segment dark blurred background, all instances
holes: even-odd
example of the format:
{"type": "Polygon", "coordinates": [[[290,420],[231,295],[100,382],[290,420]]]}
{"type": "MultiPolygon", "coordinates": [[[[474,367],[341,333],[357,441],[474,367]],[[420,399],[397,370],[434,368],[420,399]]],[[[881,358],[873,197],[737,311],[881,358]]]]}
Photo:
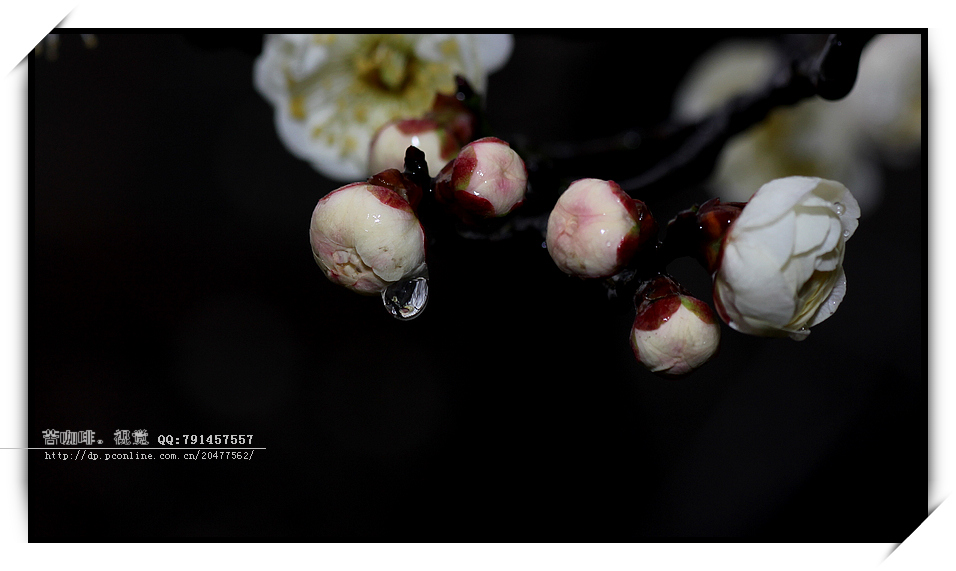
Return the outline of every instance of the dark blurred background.
{"type": "MultiPolygon", "coordinates": [[[[40,448],[44,429],[92,430],[110,447],[115,429],[147,429],[152,447],[160,435],[252,434],[258,450],[251,461],[50,461],[34,450],[29,461],[29,539],[40,540],[275,539],[331,541],[624,541],[684,537],[794,541],[901,542],[926,516],[928,466],[925,183],[922,166],[883,168],[884,198],[847,245],[848,294],[839,311],[803,342],[751,338],[724,327],[720,357],[684,380],[663,380],[642,370],[627,343],[633,308],[629,299],[608,300],[602,289],[561,275],[532,231],[494,242],[450,238],[436,248],[429,305],[421,317],[405,324],[390,317],[377,302],[328,283],[312,259],[306,231],[317,199],[338,186],[287,152],[275,133],[272,108],[252,87],[252,66],[262,35],[216,32],[208,34],[99,35],[95,49],[64,34],[56,61],[30,60],[33,177],[29,266],[29,440],[40,448]]],[[[669,116],[674,88],[693,60],[725,35],[713,32],[618,32],[517,35],[510,63],[488,80],[487,115],[502,137],[537,142],[587,139],[662,122],[669,116]]],[[[707,197],[701,186],[645,199],[660,221],[707,197]]],[[[696,295],[709,300],[708,275],[683,259],[670,268],[696,295]]]]}

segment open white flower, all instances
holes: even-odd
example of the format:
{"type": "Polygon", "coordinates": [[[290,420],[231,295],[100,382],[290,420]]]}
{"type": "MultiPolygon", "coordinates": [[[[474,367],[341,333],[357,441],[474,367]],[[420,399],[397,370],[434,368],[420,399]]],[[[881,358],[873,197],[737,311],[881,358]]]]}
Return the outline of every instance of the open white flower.
{"type": "Polygon", "coordinates": [[[809,328],[820,323],[836,311],[846,291],[846,280],[842,266],[845,244],[857,228],[860,209],[853,195],[841,183],[812,177],[787,177],[764,184],[744,208],[725,236],[720,263],[714,278],[714,302],[720,316],[731,327],[744,333],[766,336],[788,336],[803,340],[809,333],[809,328]]]}
{"type": "Polygon", "coordinates": [[[371,139],[377,129],[391,120],[419,117],[431,107],[436,93],[452,93],[455,89],[455,75],[463,75],[479,94],[485,90],[486,76],[504,64],[510,55],[514,39],[506,34],[285,34],[266,36],[262,53],[255,63],[254,79],[257,89],[275,108],[276,127],[281,140],[294,155],[309,162],[323,175],[337,180],[350,181],[368,177],[368,152],[371,139]]]}

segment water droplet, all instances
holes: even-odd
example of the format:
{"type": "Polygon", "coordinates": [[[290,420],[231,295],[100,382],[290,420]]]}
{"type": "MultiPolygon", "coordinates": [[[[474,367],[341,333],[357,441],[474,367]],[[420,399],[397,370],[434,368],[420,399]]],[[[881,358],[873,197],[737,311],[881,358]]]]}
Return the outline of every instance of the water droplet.
{"type": "Polygon", "coordinates": [[[410,320],[421,314],[425,307],[428,297],[428,280],[427,275],[419,275],[419,276],[403,279],[387,287],[382,293],[382,299],[385,309],[395,318],[401,320],[410,320]]]}
{"type": "Polygon", "coordinates": [[[842,216],[846,211],[846,209],[845,205],[839,202],[835,202],[834,204],[836,212],[838,216],[842,216]]]}
{"type": "Polygon", "coordinates": [[[790,338],[796,341],[803,341],[809,336],[810,332],[808,328],[804,326],[799,329],[798,331],[789,333],[790,338]]]}

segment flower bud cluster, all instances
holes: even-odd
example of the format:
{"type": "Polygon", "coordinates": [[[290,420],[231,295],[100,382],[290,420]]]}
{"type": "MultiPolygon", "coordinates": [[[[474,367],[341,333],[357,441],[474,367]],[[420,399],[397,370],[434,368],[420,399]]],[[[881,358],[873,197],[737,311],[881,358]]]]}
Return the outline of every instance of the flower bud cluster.
{"type": "MultiPolygon", "coordinates": [[[[413,145],[405,149],[404,172],[387,168],[363,181],[343,186],[319,200],[313,212],[310,228],[310,237],[314,259],[330,280],[359,293],[369,295],[381,293],[397,282],[422,277],[425,273],[425,231],[417,216],[417,209],[425,196],[423,188],[431,185],[425,153],[413,145]]],[[[523,161],[506,142],[493,138],[484,138],[465,145],[456,159],[449,162],[435,182],[434,198],[466,221],[505,216],[523,202],[527,186],[527,171],[523,161]]]]}
{"type": "MultiPolygon", "coordinates": [[[[643,282],[635,296],[636,315],[628,338],[637,361],[653,373],[669,378],[685,376],[711,359],[719,351],[720,327],[711,308],[662,272],[671,259],[685,255],[694,257],[713,275],[713,298],[719,317],[735,330],[754,335],[806,338],[810,328],[831,316],[843,299],[847,284],[842,265],[846,242],[856,230],[861,208],[842,183],[813,177],[787,177],[764,184],[748,203],[722,203],[717,198],[679,214],[668,224],[666,240],[657,243],[657,223],[643,202],[629,197],[615,182],[585,178],[572,183],[556,202],[547,222],[546,246],[552,259],[562,272],[583,278],[632,278],[636,275],[658,275],[643,282]],[[654,254],[639,260],[648,267],[633,264],[642,250],[654,254]]],[[[313,211],[310,234],[314,258],[330,280],[362,294],[378,294],[397,282],[425,275],[425,232],[415,212],[424,195],[422,184],[434,183],[434,199],[468,223],[505,216],[524,202],[528,173],[523,161],[506,142],[488,136],[463,146],[455,159],[448,162],[430,182],[422,150],[408,147],[405,173],[389,168],[362,182],[343,186],[320,200],[313,211]]]]}
{"type": "MultiPolygon", "coordinates": [[[[680,213],[668,225],[664,242],[652,242],[658,227],[642,202],[630,198],[613,182],[594,179],[577,180],[561,195],[550,215],[545,243],[554,262],[563,272],[585,278],[616,278],[655,271],[662,273],[671,259],[691,255],[713,274],[713,300],[718,314],[732,329],[752,335],[806,338],[810,329],[833,314],[846,294],[846,279],[842,265],[846,243],[857,228],[861,207],[842,183],[813,177],[787,177],[764,184],[747,203],[711,201],[680,213]],[[648,243],[657,245],[648,267],[623,272],[648,243]]],[[[631,334],[631,344],[638,361],[654,372],[670,377],[686,374],[714,356],[719,342],[719,328],[708,305],[685,292],[672,278],[661,276],[644,283],[636,298],[637,314],[631,334]]]]}
{"type": "Polygon", "coordinates": [[[397,119],[384,124],[373,135],[369,148],[369,172],[373,173],[392,168],[402,170],[404,162],[404,158],[407,147],[413,146],[423,151],[429,167],[429,175],[434,178],[446,163],[454,158],[463,146],[473,139],[476,129],[477,118],[463,103],[453,96],[438,93],[435,98],[431,109],[421,117],[397,119]]]}

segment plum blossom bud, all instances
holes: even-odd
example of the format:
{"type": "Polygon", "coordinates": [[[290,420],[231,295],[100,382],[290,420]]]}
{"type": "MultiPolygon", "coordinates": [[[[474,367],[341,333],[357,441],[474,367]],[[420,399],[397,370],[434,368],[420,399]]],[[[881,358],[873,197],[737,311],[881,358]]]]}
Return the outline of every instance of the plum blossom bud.
{"type": "MultiPolygon", "coordinates": [[[[367,179],[367,183],[373,186],[384,187],[394,192],[408,203],[412,209],[416,210],[421,200],[423,193],[421,186],[413,180],[415,176],[413,171],[400,172],[396,169],[387,169],[367,179]]],[[[420,159],[423,155],[419,149],[409,147],[409,156],[416,155],[420,159]]],[[[424,163],[420,162],[416,165],[408,164],[414,168],[424,170],[424,163]]]]}
{"type": "Polygon", "coordinates": [[[406,119],[389,122],[382,126],[375,134],[370,145],[369,162],[370,173],[375,173],[389,169],[403,170],[406,149],[411,145],[423,151],[429,168],[429,175],[434,178],[443,166],[456,156],[460,148],[459,142],[433,119],[424,118],[422,119],[406,119]]]}
{"type": "Polygon", "coordinates": [[[331,281],[364,295],[376,294],[401,279],[418,274],[425,269],[425,252],[424,231],[409,203],[393,189],[366,182],[348,184],[328,194],[317,203],[312,215],[310,230],[311,245],[315,261],[331,281]]]}
{"type": "Polygon", "coordinates": [[[466,222],[474,222],[483,219],[505,216],[523,203],[527,187],[527,171],[523,160],[505,141],[492,137],[485,137],[464,146],[455,160],[446,164],[435,180],[435,196],[438,201],[445,204],[466,222]]]}
{"type": "Polygon", "coordinates": [[[650,371],[665,377],[678,377],[688,374],[708,361],[719,350],[720,328],[709,306],[702,301],[691,296],[669,277],[660,276],[643,285],[636,295],[637,313],[630,335],[631,346],[638,361],[650,371]]]}
{"type": "Polygon", "coordinates": [[[618,273],[641,247],[657,234],[657,226],[655,220],[643,202],[629,197],[615,182],[596,179],[581,179],[571,184],[558,200],[549,217],[546,238],[547,249],[555,263],[563,272],[585,278],[605,278],[618,273]]]}
{"type": "Polygon", "coordinates": [[[729,227],[741,212],[746,203],[735,202],[723,203],[716,197],[702,204],[680,212],[667,224],[664,237],[658,248],[665,259],[671,260],[684,256],[691,256],[712,274],[717,270],[724,237],[729,227]]]}
{"type": "Polygon", "coordinates": [[[794,176],[771,181],[760,188],[730,227],[724,239],[719,266],[714,278],[714,301],[719,315],[731,327],[744,333],[766,336],[787,336],[799,340],[807,337],[810,328],[832,315],[843,299],[846,289],[846,280],[842,265],[846,242],[857,228],[860,208],[856,200],[842,183],[818,178],[794,176]]]}
{"type": "Polygon", "coordinates": [[[703,203],[696,213],[696,217],[699,230],[699,239],[697,257],[710,272],[714,272],[717,268],[724,236],[733,222],[739,215],[746,203],[736,202],[722,203],[719,199],[715,198],[703,203]]]}

